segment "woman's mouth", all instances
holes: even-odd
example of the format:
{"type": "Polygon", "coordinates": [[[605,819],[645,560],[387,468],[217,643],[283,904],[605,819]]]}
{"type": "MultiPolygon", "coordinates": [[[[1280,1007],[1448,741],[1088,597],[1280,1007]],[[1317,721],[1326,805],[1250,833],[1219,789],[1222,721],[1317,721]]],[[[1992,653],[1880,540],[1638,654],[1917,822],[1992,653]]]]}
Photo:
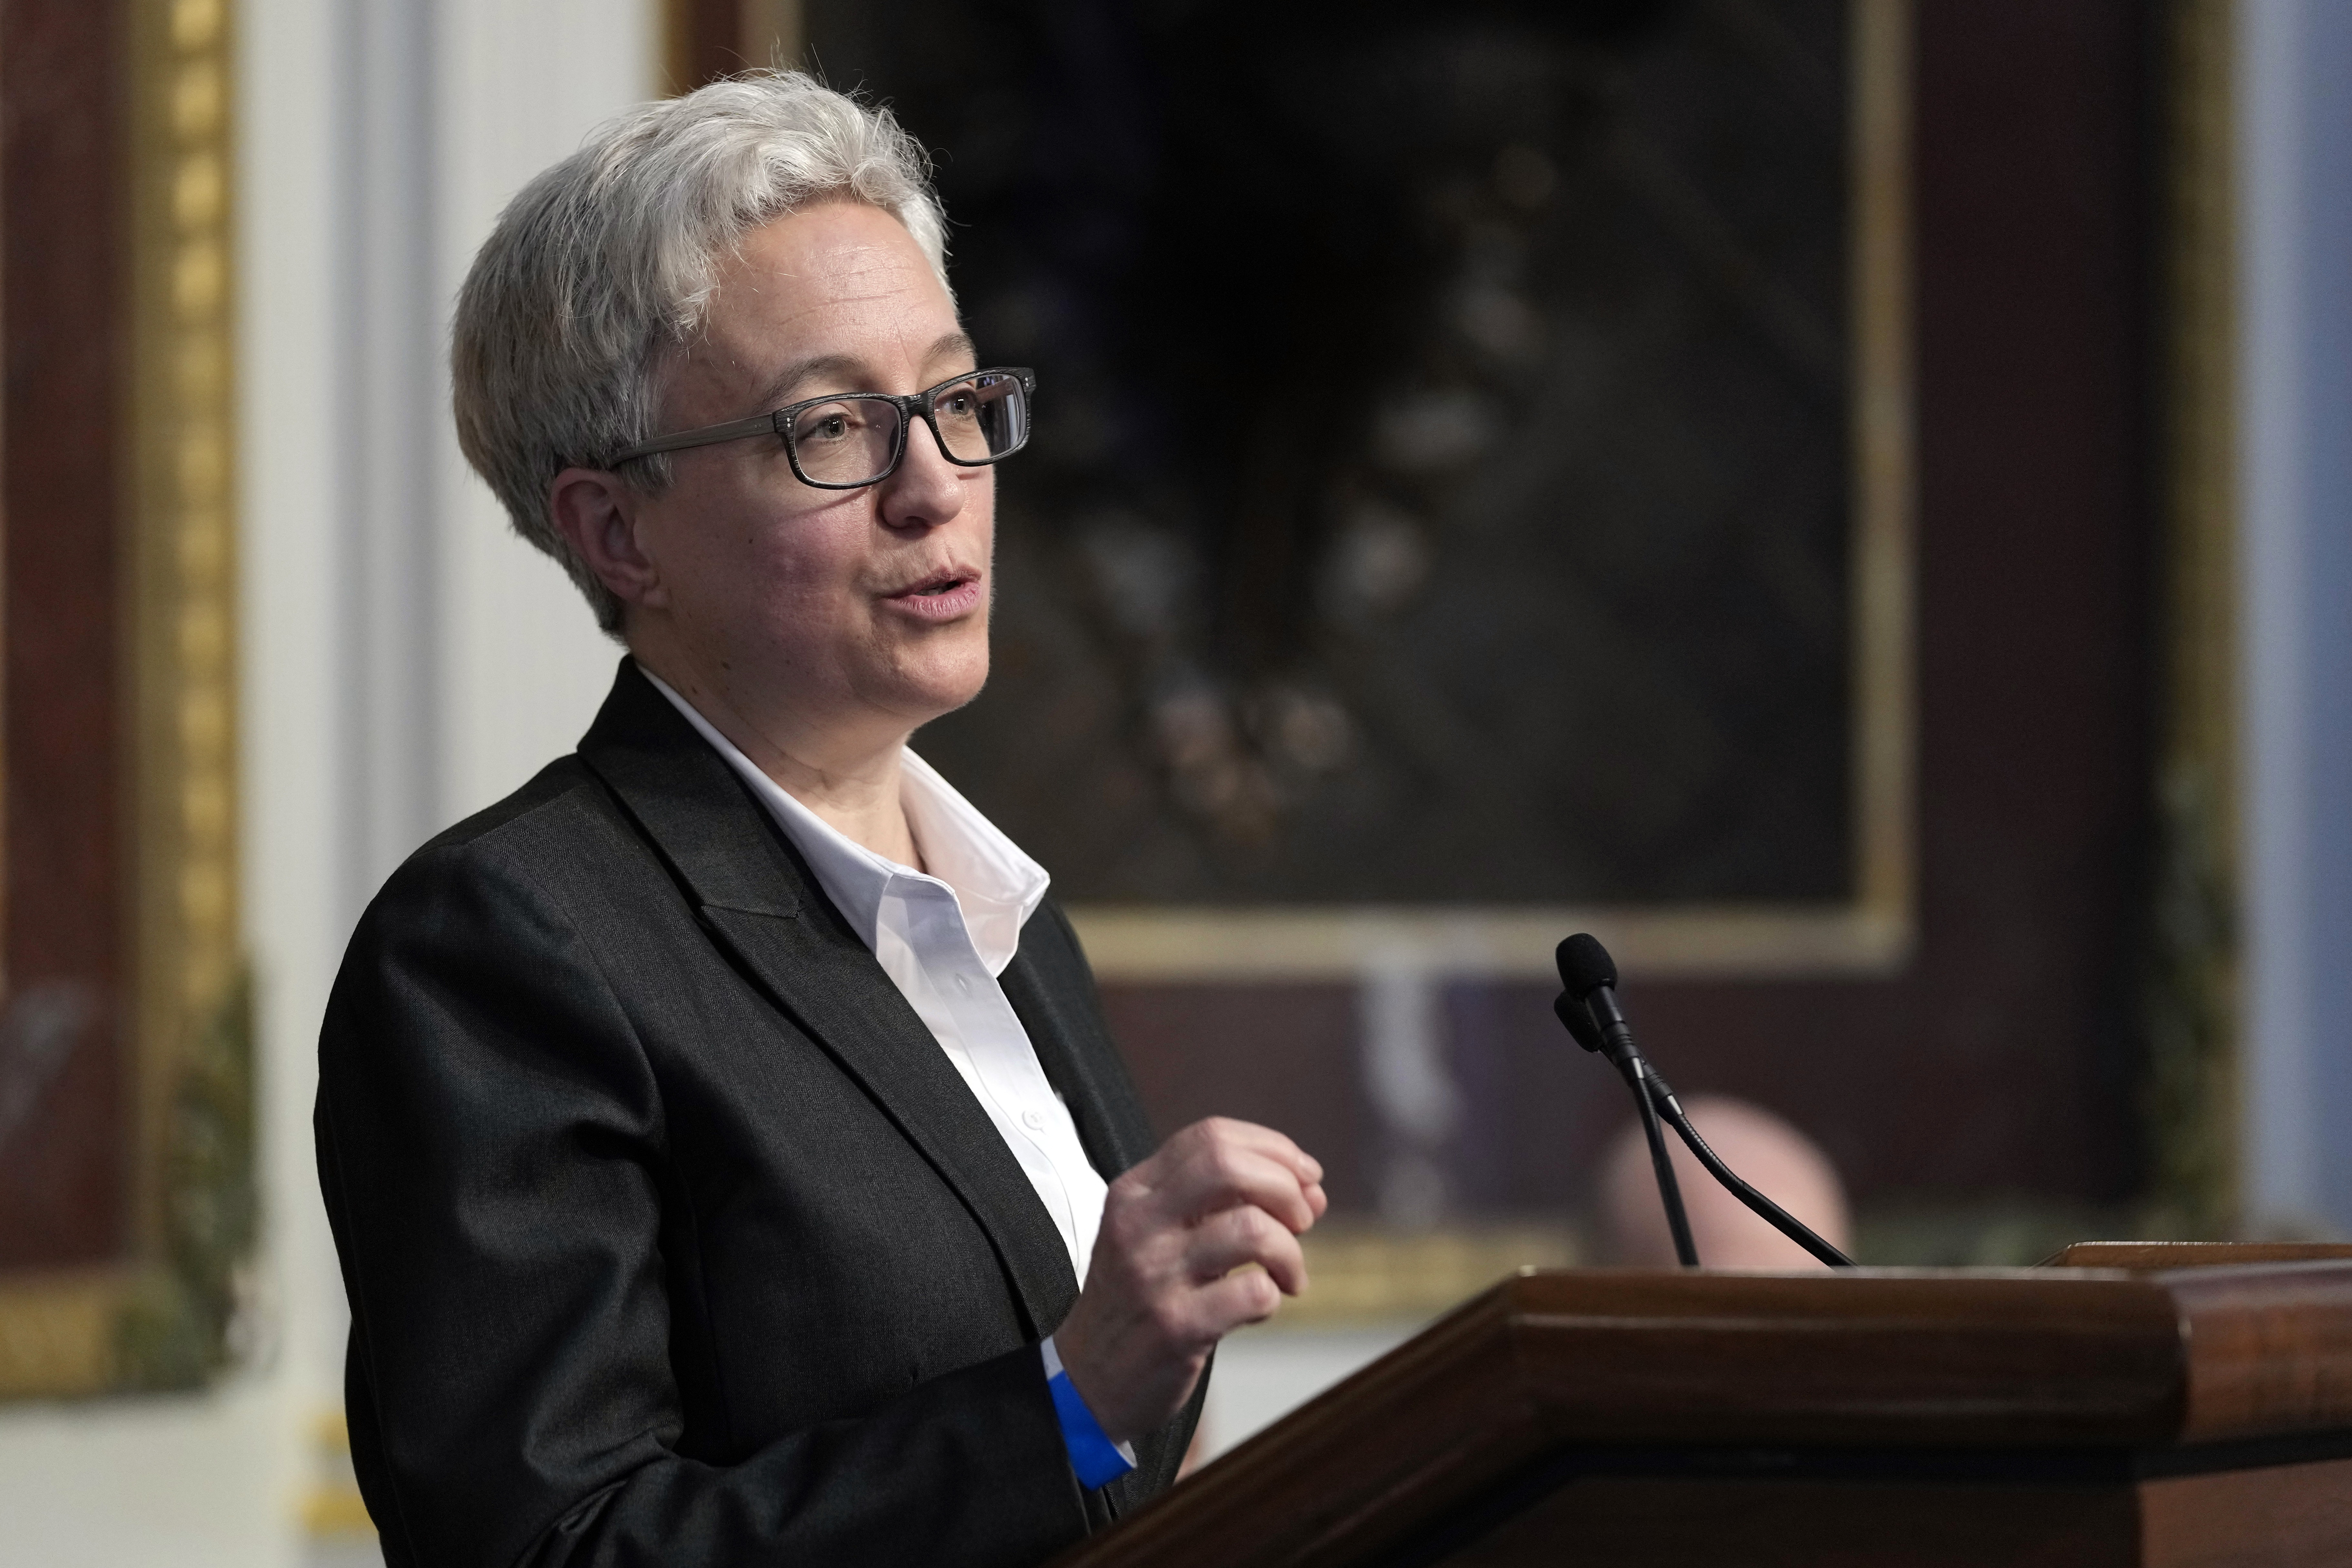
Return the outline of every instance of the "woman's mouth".
{"type": "Polygon", "coordinates": [[[972,613],[983,603],[983,586],[978,574],[943,573],[885,597],[884,602],[919,619],[934,622],[954,621],[972,613]]]}

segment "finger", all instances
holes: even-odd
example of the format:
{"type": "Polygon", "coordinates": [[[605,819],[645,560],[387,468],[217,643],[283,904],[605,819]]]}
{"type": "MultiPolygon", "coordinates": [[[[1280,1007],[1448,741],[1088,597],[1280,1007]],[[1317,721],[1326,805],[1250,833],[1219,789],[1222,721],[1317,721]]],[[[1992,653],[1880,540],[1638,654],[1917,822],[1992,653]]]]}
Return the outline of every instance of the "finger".
{"type": "Polygon", "coordinates": [[[1304,1187],[1291,1169],[1252,1150],[1223,1143],[1204,1143],[1169,1172],[1154,1200],[1160,1215],[1177,1224],[1192,1224],[1226,1209],[1245,1205],[1260,1208],[1294,1231],[1306,1229],[1317,1216],[1304,1187]]]}
{"type": "Polygon", "coordinates": [[[1322,1167],[1285,1135],[1261,1125],[1214,1116],[1188,1125],[1171,1137],[1138,1169],[1138,1173],[1169,1173],[1204,1158],[1216,1158],[1229,1153],[1250,1152],[1272,1161],[1289,1170],[1302,1186],[1321,1182],[1322,1167]]]}
{"type": "Polygon", "coordinates": [[[1262,1267],[1284,1294],[1297,1295],[1307,1287],[1307,1273],[1303,1252],[1294,1235],[1263,1211],[1251,1207],[1239,1207],[1219,1214],[1190,1233],[1185,1258],[1188,1275],[1195,1283],[1214,1280],[1249,1264],[1262,1267]]]}
{"type": "Polygon", "coordinates": [[[1279,1290],[1268,1274],[1253,1268],[1231,1274],[1200,1288],[1192,1305],[1194,1317],[1205,1326],[1212,1325],[1219,1338],[1234,1328],[1265,1320],[1276,1310],[1282,1298],[1279,1290]]]}
{"type": "Polygon", "coordinates": [[[1303,1185],[1319,1184],[1325,1173],[1320,1163],[1285,1134],[1263,1125],[1226,1117],[1211,1117],[1195,1123],[1179,1132],[1171,1143],[1191,1136],[1253,1150],[1290,1168],[1303,1185]]]}
{"type": "MultiPolygon", "coordinates": [[[[1135,1196],[1176,1190],[1183,1200],[1175,1205],[1181,1212],[1184,1202],[1196,1201],[1202,1193],[1198,1173],[1203,1167],[1256,1158],[1272,1162],[1288,1171],[1302,1191],[1321,1182],[1322,1167],[1283,1134],[1255,1124],[1225,1118],[1209,1118],[1189,1125],[1169,1139],[1160,1149],[1113,1184],[1114,1189],[1125,1187],[1135,1196]]],[[[1308,1205],[1308,1218],[1318,1211],[1308,1205]]]]}

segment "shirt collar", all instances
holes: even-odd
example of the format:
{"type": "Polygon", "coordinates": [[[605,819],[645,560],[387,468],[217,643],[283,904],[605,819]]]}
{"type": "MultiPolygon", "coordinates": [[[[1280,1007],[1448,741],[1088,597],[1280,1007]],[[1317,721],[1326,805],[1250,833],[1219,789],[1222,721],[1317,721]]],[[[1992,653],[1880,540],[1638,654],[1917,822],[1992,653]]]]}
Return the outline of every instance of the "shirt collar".
{"type": "Polygon", "coordinates": [[[929,873],[899,864],[849,839],[772,780],[671,687],[640,664],[638,668],[746,783],[803,858],[827,895],[871,950],[877,946],[884,900],[895,891],[903,896],[913,886],[945,889],[958,906],[976,955],[992,974],[1001,975],[1017,950],[1021,930],[1041,902],[1050,882],[1047,873],[910,749],[903,752],[901,792],[908,825],[929,873]]]}

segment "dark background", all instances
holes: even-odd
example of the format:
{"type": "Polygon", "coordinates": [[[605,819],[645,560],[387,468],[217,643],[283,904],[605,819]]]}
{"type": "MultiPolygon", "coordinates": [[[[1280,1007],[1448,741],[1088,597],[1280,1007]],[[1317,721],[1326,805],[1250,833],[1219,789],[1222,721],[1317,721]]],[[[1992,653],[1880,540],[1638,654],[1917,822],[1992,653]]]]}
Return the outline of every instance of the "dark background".
{"type": "MultiPolygon", "coordinates": [[[[1919,430],[1920,942],[1915,961],[1893,980],[1631,984],[1627,995],[1654,1055],[1681,1089],[1735,1092],[1781,1110],[1822,1141],[1864,1201],[1987,1199],[2112,1205],[2140,1184],[2133,996],[2151,761],[2153,513],[2147,474],[2150,278],[2148,16],[2135,6],[2037,3],[1920,5],[1915,106],[1919,430]]],[[[1347,988],[1122,987],[1111,998],[1120,1037],[1168,1123],[1212,1110],[1262,1116],[1325,1148],[1368,1148],[1370,1120],[1359,1099],[1329,1090],[1350,1072],[1357,1019],[1347,988]]],[[[1463,985],[1451,992],[1457,1072],[1475,1108],[1455,1156],[1457,1181],[1488,1207],[1538,1210],[1578,1201],[1601,1132],[1620,1116],[1616,1086],[1559,1044],[1546,987],[1463,985]]],[[[1360,1163],[1339,1201],[1370,1200],[1360,1163]]]]}
{"type": "MultiPolygon", "coordinates": [[[[2150,771],[2155,520],[2149,482],[2154,9],[2089,0],[1926,0],[1915,11],[1914,154],[1918,440],[1919,942],[1914,960],[1891,980],[1632,984],[1627,994],[1655,1055],[1684,1089],[1737,1092],[1784,1111],[1824,1142],[1864,1202],[1961,1200],[2112,1205],[2140,1184],[2133,993],[2150,771]]],[[[1109,1003],[1121,1038],[1163,1125],[1213,1110],[1268,1120],[1327,1152],[1342,1208],[1371,1202],[1379,1139],[1359,1080],[1357,995],[1349,986],[1114,985],[1109,1003]]],[[[1470,1213],[1572,1211],[1602,1135],[1619,1115],[1616,1086],[1562,1046],[1541,985],[1457,984],[1446,994],[1452,1063],[1471,1111],[1448,1156],[1452,1185],[1470,1213]]],[[[832,79],[891,97],[923,134],[929,81],[887,74],[926,47],[892,13],[887,39],[860,38],[846,20],[862,9],[819,0],[807,10],[819,63],[832,79]]],[[[1253,14],[1222,6],[1210,56],[1312,81],[1297,49],[1352,59],[1398,12],[1313,13],[1306,32],[1281,23],[1264,58],[1253,14]]],[[[1597,47],[1652,47],[1653,29],[1731,27],[1753,9],[1801,18],[1805,8],[1680,6],[1660,24],[1627,5],[1597,47]]],[[[1022,12],[1041,27],[1085,30],[1118,8],[1035,5],[1022,12]]],[[[1513,25],[1499,10],[1456,6],[1408,12],[1466,27],[1513,25]]],[[[1047,424],[1070,414],[1072,371],[1045,363],[1047,424]]],[[[1105,805],[1093,780],[1060,796],[1064,823],[1105,805]]],[[[960,168],[989,154],[943,137],[951,214],[960,168]]],[[[1128,152],[1078,147],[1076,181],[1106,181],[1090,164],[1128,152]]],[[[926,733],[922,744],[989,790],[990,779],[926,733]]],[[[1248,322],[1249,302],[1210,295],[1170,309],[1229,308],[1248,322]]],[[[975,307],[997,284],[983,276],[961,286],[975,307]]],[[[1738,623],[1716,628],[1725,658],[1740,645],[1738,623]]],[[[1308,86],[1290,111],[1311,114],[1325,101],[1308,86]]],[[[1729,424],[1706,434],[1737,444],[1756,433],[1729,424]]],[[[1054,834],[1029,843],[1056,872],[1054,834]]],[[[1018,96],[1027,78],[1013,70],[994,89],[1018,96]]]]}
{"type": "Polygon", "coordinates": [[[978,703],[925,730],[920,749],[1045,865],[1072,903],[1835,901],[1849,890],[1845,15],[1837,0],[1772,5],[1086,5],[1038,0],[917,0],[886,8],[822,1],[806,8],[809,51],[833,79],[883,98],[937,156],[961,302],[986,359],[1040,370],[1039,436],[1003,476],[996,674],[978,703]]]}
{"type": "MultiPolygon", "coordinates": [[[[1782,1110],[1825,1142],[1865,1206],[1931,1202],[2093,1208],[2133,1198],[2146,1179],[2138,1131],[2144,1066],[2136,1014],[2150,822],[2158,529],[2152,475],[2158,103],[2154,48],[2166,9],[2111,0],[1918,0],[1915,13],[1914,151],[1918,442],[1919,944],[1904,972],[1889,979],[1628,984],[1650,1049],[1681,1089],[1739,1093],[1782,1110]]],[[[1122,1042],[1163,1127],[1216,1110],[1282,1125],[1325,1155],[1342,1210],[1371,1205],[1381,1141],[1360,1083],[1357,993],[1343,986],[1113,985],[1108,1000],[1122,1042]]],[[[1451,1064],[1470,1111],[1447,1154],[1449,1182],[1465,1214],[1570,1214],[1583,1201],[1591,1159],[1618,1115],[1616,1088],[1560,1042],[1543,986],[1461,984],[1445,994],[1451,1064]]],[[[1355,45],[1354,16],[1492,19],[1497,9],[1232,9],[1208,47],[1245,59],[1278,10],[1323,26],[1335,58],[1355,45]]],[[[829,28],[846,5],[817,0],[807,8],[823,69],[836,82],[897,90],[829,28]]],[[[1721,0],[1684,8],[1728,26],[1799,12],[1721,0]]],[[[1077,29],[1128,7],[1039,4],[1028,14],[1077,29]]],[[[1639,27],[1649,6],[1579,16],[1639,27]]],[[[1140,14],[1181,16],[1194,7],[1145,5],[1140,14]]],[[[1073,792],[1071,816],[1105,804],[1073,792]]]]}

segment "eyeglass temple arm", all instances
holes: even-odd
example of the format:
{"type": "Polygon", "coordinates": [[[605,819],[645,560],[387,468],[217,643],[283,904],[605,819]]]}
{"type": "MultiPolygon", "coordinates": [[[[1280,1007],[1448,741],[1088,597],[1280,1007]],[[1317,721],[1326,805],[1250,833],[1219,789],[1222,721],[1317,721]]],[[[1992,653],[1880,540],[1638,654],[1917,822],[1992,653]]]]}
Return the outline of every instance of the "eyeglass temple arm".
{"type": "Polygon", "coordinates": [[[636,444],[619,453],[610,460],[613,467],[642,458],[752,437],[774,434],[778,430],[775,415],[772,413],[724,424],[681,432],[636,444]]]}

